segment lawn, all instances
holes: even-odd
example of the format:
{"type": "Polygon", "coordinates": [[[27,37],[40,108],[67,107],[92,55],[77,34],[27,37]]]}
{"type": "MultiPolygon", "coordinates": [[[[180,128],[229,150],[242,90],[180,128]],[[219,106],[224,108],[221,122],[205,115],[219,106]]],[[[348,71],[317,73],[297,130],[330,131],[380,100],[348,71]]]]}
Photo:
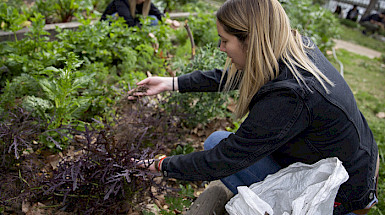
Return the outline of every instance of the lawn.
{"type": "MultiPolygon", "coordinates": [[[[380,203],[368,214],[384,214],[385,208],[385,133],[385,118],[381,117],[381,113],[385,113],[385,62],[383,57],[380,59],[371,59],[365,56],[355,54],[339,48],[336,52],[337,59],[342,62],[344,69],[344,77],[350,86],[354,94],[361,111],[366,118],[370,127],[372,130],[379,147],[380,159],[379,197],[380,203]]],[[[348,41],[370,48],[375,49],[385,54],[385,43],[364,35],[357,29],[352,29],[342,26],[342,28],[345,33],[341,35],[341,39],[348,41]]],[[[340,68],[336,61],[330,56],[332,62],[336,68],[340,68]]]]}
{"type": "Polygon", "coordinates": [[[385,42],[382,42],[376,39],[371,36],[366,36],[361,33],[361,29],[355,28],[350,28],[344,25],[341,25],[341,32],[344,32],[340,34],[340,39],[347,41],[370,48],[377,51],[381,52],[385,54],[385,42]]]}

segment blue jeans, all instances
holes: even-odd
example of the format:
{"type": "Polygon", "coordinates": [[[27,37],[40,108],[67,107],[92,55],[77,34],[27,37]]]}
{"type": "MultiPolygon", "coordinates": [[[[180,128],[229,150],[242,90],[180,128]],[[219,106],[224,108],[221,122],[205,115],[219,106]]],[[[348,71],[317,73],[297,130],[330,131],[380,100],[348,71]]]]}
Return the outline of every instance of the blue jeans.
{"type": "MultiPolygon", "coordinates": [[[[281,169],[281,166],[277,163],[274,160],[271,156],[267,156],[254,164],[234,174],[221,179],[222,182],[235,194],[237,194],[237,186],[249,186],[254,183],[264,180],[267,175],[275,173],[281,169]]],[[[228,137],[232,133],[225,131],[216,131],[209,136],[204,143],[204,150],[208,150],[212,148],[216,145],[223,139],[228,137]]]]}
{"type": "MultiPolygon", "coordinates": [[[[225,186],[235,194],[237,194],[237,186],[249,186],[254,183],[264,180],[267,175],[275,173],[281,169],[281,167],[270,155],[264,158],[263,158],[252,165],[234,174],[221,179],[225,186]]],[[[223,139],[227,138],[231,133],[227,131],[215,131],[205,140],[204,145],[204,150],[212,149],[216,145],[223,139]]],[[[345,215],[357,215],[354,213],[349,213],[345,215]]]]}
{"type": "Polygon", "coordinates": [[[150,18],[151,16],[151,22],[150,26],[157,26],[159,23],[159,21],[156,16],[152,15],[149,15],[150,18]]]}

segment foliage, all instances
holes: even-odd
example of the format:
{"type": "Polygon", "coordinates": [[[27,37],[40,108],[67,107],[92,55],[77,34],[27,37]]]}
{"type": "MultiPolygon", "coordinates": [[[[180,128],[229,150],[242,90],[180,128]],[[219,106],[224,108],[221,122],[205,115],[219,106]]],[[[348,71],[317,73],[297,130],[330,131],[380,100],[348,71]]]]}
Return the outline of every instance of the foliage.
{"type": "Polygon", "coordinates": [[[194,151],[194,148],[189,144],[185,145],[177,145],[175,149],[171,151],[170,155],[178,155],[182,154],[183,155],[191,153],[194,151]]]}
{"type": "Polygon", "coordinates": [[[166,210],[162,209],[160,213],[160,214],[165,215],[174,215],[176,211],[181,212],[190,207],[194,198],[194,191],[191,185],[189,184],[185,186],[181,185],[180,186],[180,190],[177,196],[170,196],[170,195],[165,197],[166,201],[166,204],[170,207],[166,210]]]}
{"type": "MultiPolygon", "coordinates": [[[[0,213],[8,210],[14,200],[29,199],[39,201],[48,201],[58,210],[95,213],[117,213],[120,207],[124,213],[140,199],[141,194],[149,191],[152,186],[157,186],[152,180],[153,176],[136,167],[128,158],[146,159],[162,151],[165,143],[175,143],[177,139],[183,139],[184,134],[175,131],[175,125],[191,127],[200,123],[204,124],[215,117],[228,115],[225,105],[229,95],[214,93],[173,94],[158,104],[124,103],[120,108],[115,106],[126,90],[145,77],[147,71],[159,76],[167,76],[168,67],[177,68],[177,76],[197,70],[209,70],[223,67],[226,56],[215,47],[218,40],[213,9],[205,3],[178,5],[186,1],[171,1],[168,8],[182,8],[199,14],[188,19],[195,41],[199,48],[195,57],[191,62],[186,63],[186,55],[190,50],[185,30],[181,29],[174,31],[167,24],[161,23],[155,27],[147,26],[148,20],[142,20],[143,28],[127,28],[122,18],[109,22],[94,22],[78,14],[77,18],[82,24],[77,31],[57,29],[56,40],[48,40],[49,33],[43,30],[44,24],[59,20],[57,14],[63,14],[62,19],[70,20],[76,14],[98,7],[104,9],[108,1],[38,0],[31,11],[16,9],[10,1],[0,7],[0,20],[12,20],[2,25],[2,30],[16,31],[22,27],[27,19],[33,21],[26,39],[5,42],[0,44],[0,113],[8,113],[1,116],[0,125],[0,147],[4,153],[0,174],[2,192],[7,187],[7,195],[2,195],[0,201],[0,213]],[[69,152],[70,146],[76,147],[77,156],[62,160],[52,176],[41,172],[47,160],[40,160],[39,165],[32,163],[42,157],[42,150],[46,146],[62,149],[62,153],[69,152]],[[180,58],[171,65],[169,53],[176,53],[180,58]],[[148,33],[153,33],[156,37],[150,37],[148,33]],[[182,112],[186,115],[174,117],[182,112]],[[82,141],[74,141],[77,136],[82,141]]],[[[306,1],[283,1],[294,28],[311,37],[324,52],[332,46],[331,38],[338,35],[338,23],[331,13],[306,1]]],[[[383,103],[379,99],[383,94],[360,89],[355,94],[379,145],[382,162],[384,158],[384,122],[373,115],[382,111],[383,103]]],[[[182,210],[190,205],[193,198],[191,194],[192,188],[183,186],[178,196],[169,196],[166,201],[170,205],[169,210],[162,210],[164,214],[182,210]]],[[[366,69],[381,74],[380,66],[360,61],[357,68],[365,68],[364,76],[354,80],[354,68],[346,68],[346,76],[352,80],[352,85],[362,87],[370,83],[380,86],[381,77],[366,82],[366,69]]],[[[170,154],[185,154],[194,150],[189,144],[177,146],[170,154]]],[[[384,182],[380,180],[380,200],[383,195],[384,182]]],[[[227,128],[233,131],[239,126],[239,122],[234,122],[234,128],[227,128]]],[[[370,42],[370,38],[361,39],[362,43],[370,42]]],[[[350,65],[347,57],[343,65],[350,65]]],[[[381,44],[373,45],[381,50],[381,44]]],[[[381,202],[377,208],[385,208],[381,202]]]]}
{"type": "Polygon", "coordinates": [[[36,0],[34,5],[32,6],[31,11],[35,11],[33,12],[38,13],[42,14],[45,18],[47,24],[49,23],[53,23],[55,18],[54,14],[55,8],[55,1],[40,0],[36,0]]]}
{"type": "Polygon", "coordinates": [[[73,20],[76,16],[76,15],[85,11],[93,11],[96,9],[93,7],[99,4],[94,1],[90,0],[36,0],[35,4],[31,8],[29,12],[30,14],[41,13],[45,17],[46,23],[58,23],[69,22],[73,20]]]}
{"type": "Polygon", "coordinates": [[[56,15],[59,17],[60,22],[67,22],[71,21],[74,14],[78,12],[79,10],[79,6],[80,6],[77,1],[73,0],[56,0],[54,7],[56,15]]]}
{"type": "Polygon", "coordinates": [[[360,29],[362,28],[359,23],[356,22],[348,19],[339,19],[339,22],[343,25],[348,26],[346,27],[360,29]]]}
{"type": "MultiPolygon", "coordinates": [[[[170,103],[174,104],[178,104],[179,111],[184,113],[188,116],[188,120],[184,121],[183,124],[189,127],[193,127],[200,123],[205,124],[215,117],[225,116],[226,110],[225,104],[228,95],[216,92],[194,92],[196,93],[180,94],[171,94],[170,103]]],[[[189,73],[198,70],[204,71],[211,70],[214,68],[220,68],[224,65],[226,58],[225,54],[219,50],[216,46],[209,44],[203,48],[199,49],[197,54],[191,62],[183,66],[180,71],[177,71],[177,76],[189,73]]]]}
{"type": "Polygon", "coordinates": [[[217,31],[216,26],[214,11],[206,11],[204,12],[200,12],[196,15],[198,16],[193,16],[189,17],[188,22],[192,31],[193,36],[195,44],[199,47],[203,47],[207,44],[217,44],[219,39],[217,31]]]}
{"type": "Polygon", "coordinates": [[[322,52],[326,53],[326,51],[331,49],[334,44],[331,38],[336,38],[339,34],[339,24],[337,19],[331,12],[317,4],[313,4],[311,0],[292,0],[290,1],[281,1],[282,5],[287,13],[290,19],[292,27],[299,30],[303,35],[311,37],[311,38],[320,49],[322,52]]]}
{"type": "Polygon", "coordinates": [[[159,7],[162,8],[163,8],[163,12],[177,11],[178,9],[182,7],[186,4],[188,3],[192,3],[193,4],[198,2],[198,0],[163,0],[159,2],[159,7]]]}
{"type": "Polygon", "coordinates": [[[18,107],[10,111],[0,113],[0,119],[3,119],[0,123],[0,150],[2,154],[0,162],[0,188],[1,192],[0,199],[0,210],[6,214],[8,207],[18,207],[23,199],[31,199],[37,196],[39,193],[31,192],[23,192],[34,187],[39,187],[40,174],[42,170],[40,162],[34,162],[37,155],[33,152],[39,151],[39,147],[35,140],[41,135],[46,123],[37,117],[19,107],[18,107]]]}
{"type": "Polygon", "coordinates": [[[41,116],[47,119],[47,114],[52,117],[56,113],[53,127],[68,123],[75,118],[87,121],[95,115],[101,115],[107,111],[109,106],[113,103],[112,99],[120,93],[115,90],[114,85],[124,84],[126,88],[145,77],[145,70],[157,75],[165,75],[166,67],[165,58],[160,55],[167,52],[171,48],[170,33],[172,29],[167,25],[161,25],[156,29],[146,25],[141,28],[125,28],[123,19],[119,19],[110,25],[106,22],[99,22],[92,25],[89,19],[81,19],[83,25],[76,31],[58,29],[57,40],[49,42],[48,32],[44,31],[44,18],[39,14],[32,18],[32,25],[29,32],[23,40],[5,43],[0,53],[1,63],[8,71],[0,80],[0,86],[4,87],[0,96],[0,104],[3,109],[11,108],[16,103],[21,100],[26,108],[40,108],[40,113],[46,113],[41,116]],[[150,32],[156,35],[155,39],[147,36],[150,32]],[[162,46],[158,49],[153,48],[156,43],[162,46]]]}
{"type": "MultiPolygon", "coordinates": [[[[180,184],[179,187],[179,192],[175,195],[169,195],[165,196],[165,200],[168,207],[167,209],[160,209],[159,213],[163,215],[172,215],[176,214],[181,213],[190,207],[192,203],[192,200],[195,199],[194,192],[194,190],[190,184],[184,186],[180,184]]],[[[144,214],[142,215],[155,215],[153,212],[149,212],[145,210],[141,212],[144,214]]]]}
{"type": "MultiPolygon", "coordinates": [[[[21,108],[17,108],[12,112],[2,112],[0,116],[4,121],[0,122],[0,147],[2,150],[4,155],[8,154],[13,155],[14,158],[19,159],[20,157],[20,153],[26,149],[31,147],[31,142],[41,133],[40,131],[43,127],[44,123],[40,118],[33,117],[31,113],[26,111],[21,108]]],[[[10,164],[6,164],[7,160],[4,156],[0,165],[2,169],[3,168],[10,164]]]]}
{"type": "MultiPolygon", "coordinates": [[[[92,80],[93,74],[87,75],[79,72],[75,72],[75,69],[80,66],[81,62],[77,60],[75,55],[73,53],[69,53],[67,57],[66,66],[62,69],[58,69],[54,67],[50,67],[42,71],[41,75],[46,75],[50,78],[42,78],[38,79],[38,83],[44,94],[41,98],[33,96],[26,96],[23,102],[23,105],[27,110],[32,111],[37,110],[41,117],[47,119],[50,123],[47,129],[55,129],[63,125],[72,124],[82,118],[82,114],[88,109],[92,98],[86,95],[78,96],[80,94],[87,88],[92,80]]],[[[47,144],[51,149],[56,145],[48,143],[47,144]]]]}
{"type": "MultiPolygon", "coordinates": [[[[127,212],[143,199],[143,193],[154,192],[151,187],[161,191],[165,188],[153,181],[154,175],[138,167],[130,158],[145,160],[153,157],[164,149],[164,143],[176,142],[178,138],[182,138],[184,134],[179,132],[174,121],[179,113],[167,113],[157,108],[157,106],[144,100],[135,102],[121,100],[118,115],[113,122],[95,120],[94,124],[86,125],[84,130],[78,130],[75,125],[66,126],[62,128],[74,138],[70,140],[75,147],[71,150],[63,151],[64,156],[60,158],[58,166],[42,174],[41,178],[34,177],[38,170],[34,169],[29,172],[23,172],[23,182],[34,186],[23,187],[25,195],[33,195],[33,200],[43,202],[49,200],[52,205],[56,205],[56,210],[64,210],[68,212],[91,214],[118,213],[127,212]]],[[[37,121],[23,120],[23,115],[13,114],[17,120],[12,120],[12,126],[17,129],[13,131],[7,127],[9,122],[0,125],[1,134],[7,138],[11,138],[10,132],[24,138],[29,137],[21,143],[33,141],[36,136],[32,135],[41,130],[37,121]],[[31,130],[25,130],[27,121],[34,123],[35,127],[26,127],[31,130]],[[21,129],[25,132],[17,133],[21,129]]],[[[21,198],[17,192],[9,196],[1,196],[0,205],[9,206],[12,199],[21,198]]],[[[14,149],[13,141],[6,139],[1,147],[14,149]]],[[[8,170],[7,166],[1,166],[10,175],[19,171],[18,167],[15,171],[8,170]]],[[[1,177],[0,181],[8,183],[6,178],[1,177]]],[[[184,195],[189,195],[191,188],[187,192],[184,188],[184,195]]]]}
{"type": "Polygon", "coordinates": [[[21,29],[26,26],[27,17],[19,11],[16,7],[7,5],[7,3],[0,3],[0,30],[6,31],[10,31],[15,32],[21,29]]]}

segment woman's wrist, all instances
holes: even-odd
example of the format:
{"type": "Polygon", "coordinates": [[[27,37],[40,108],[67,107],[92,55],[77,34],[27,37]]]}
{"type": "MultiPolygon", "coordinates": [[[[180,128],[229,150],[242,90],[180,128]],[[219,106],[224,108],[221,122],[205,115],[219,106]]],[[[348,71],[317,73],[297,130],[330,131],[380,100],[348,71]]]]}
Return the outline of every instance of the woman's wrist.
{"type": "Polygon", "coordinates": [[[172,77],[171,82],[172,80],[171,85],[171,91],[177,91],[178,89],[178,77],[172,77]]]}
{"type": "Polygon", "coordinates": [[[163,171],[162,170],[162,164],[163,160],[168,156],[164,155],[157,155],[156,157],[155,155],[155,160],[154,164],[155,170],[157,170],[159,172],[163,171]]]}
{"type": "Polygon", "coordinates": [[[159,161],[157,168],[158,172],[161,172],[162,170],[162,164],[164,160],[167,156],[163,156],[165,157],[162,157],[159,161]]]}

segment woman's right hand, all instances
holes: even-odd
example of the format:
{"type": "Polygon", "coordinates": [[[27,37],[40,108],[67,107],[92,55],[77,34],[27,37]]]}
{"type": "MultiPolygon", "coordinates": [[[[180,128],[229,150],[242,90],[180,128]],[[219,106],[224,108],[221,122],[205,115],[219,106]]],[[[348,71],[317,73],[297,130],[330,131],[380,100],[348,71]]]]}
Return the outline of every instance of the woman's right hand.
{"type": "Polygon", "coordinates": [[[174,77],[149,77],[137,83],[138,87],[134,89],[129,91],[130,96],[127,98],[132,99],[136,96],[149,96],[158,94],[162,92],[167,91],[178,90],[178,88],[177,77],[173,78],[174,77]],[[173,87],[174,84],[174,89],[173,87]]]}

